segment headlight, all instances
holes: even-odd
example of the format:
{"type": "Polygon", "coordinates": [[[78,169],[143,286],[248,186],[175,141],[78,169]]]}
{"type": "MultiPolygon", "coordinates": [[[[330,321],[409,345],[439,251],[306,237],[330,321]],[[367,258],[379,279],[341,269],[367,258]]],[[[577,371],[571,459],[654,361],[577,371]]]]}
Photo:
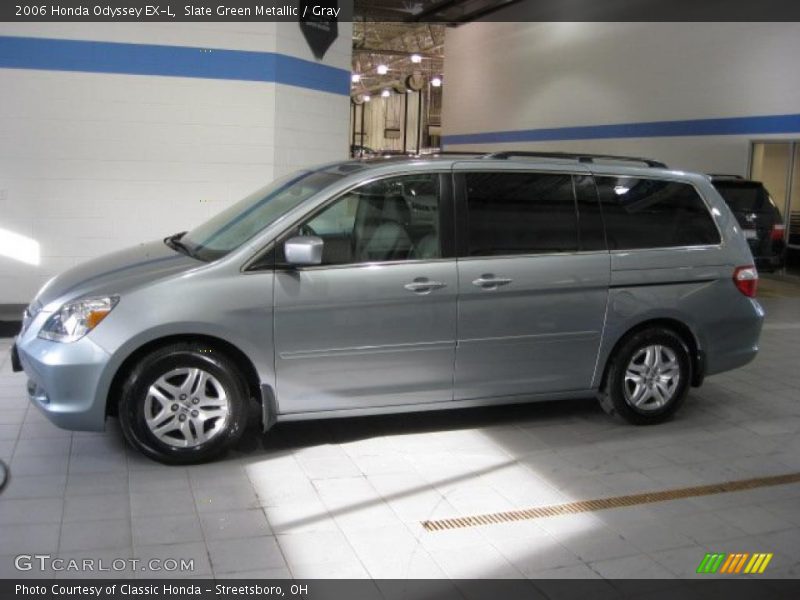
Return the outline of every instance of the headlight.
{"type": "Polygon", "coordinates": [[[113,309],[119,301],[119,296],[107,296],[85,298],[65,304],[48,319],[40,331],[38,337],[58,342],[73,342],[80,339],[95,328],[113,309]]]}

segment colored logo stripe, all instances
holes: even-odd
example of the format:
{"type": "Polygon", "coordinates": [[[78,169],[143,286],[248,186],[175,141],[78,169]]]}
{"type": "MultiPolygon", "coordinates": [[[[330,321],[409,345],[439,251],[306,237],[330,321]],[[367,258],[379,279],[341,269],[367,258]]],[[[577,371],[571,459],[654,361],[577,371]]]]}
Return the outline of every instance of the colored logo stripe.
{"type": "Polygon", "coordinates": [[[726,555],[724,554],[716,554],[706,554],[705,557],[697,569],[697,573],[716,573],[726,555]]]}
{"type": "Polygon", "coordinates": [[[721,568],[720,573],[730,573],[728,574],[738,573],[741,569],[749,556],[749,553],[737,553],[735,554],[729,554],[727,559],[721,568]]]}
{"type": "Polygon", "coordinates": [[[759,554],[754,554],[750,562],[745,569],[744,573],[760,574],[764,572],[767,566],[773,557],[773,553],[763,553],[759,554]]]}
{"type": "Polygon", "coordinates": [[[707,553],[704,557],[697,569],[696,573],[709,574],[719,573],[724,574],[762,574],[774,555],[773,553],[756,553],[752,554],[746,553],[707,553]]]}

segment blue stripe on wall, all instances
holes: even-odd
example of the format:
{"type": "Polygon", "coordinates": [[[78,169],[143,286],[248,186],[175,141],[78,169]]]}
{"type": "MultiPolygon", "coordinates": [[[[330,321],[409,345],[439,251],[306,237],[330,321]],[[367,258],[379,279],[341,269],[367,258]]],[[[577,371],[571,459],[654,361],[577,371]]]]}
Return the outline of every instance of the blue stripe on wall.
{"type": "Polygon", "coordinates": [[[447,135],[443,137],[443,144],[447,145],[555,141],[621,138],[636,138],[688,136],[741,135],[795,133],[800,132],[800,114],[777,115],[648,122],[604,125],[566,127],[447,135]]]}
{"type": "Polygon", "coordinates": [[[30,69],[137,75],[164,76],[264,82],[272,82],[343,95],[350,94],[350,76],[349,71],[277,53],[142,44],[0,36],[0,68],[30,69]]]}

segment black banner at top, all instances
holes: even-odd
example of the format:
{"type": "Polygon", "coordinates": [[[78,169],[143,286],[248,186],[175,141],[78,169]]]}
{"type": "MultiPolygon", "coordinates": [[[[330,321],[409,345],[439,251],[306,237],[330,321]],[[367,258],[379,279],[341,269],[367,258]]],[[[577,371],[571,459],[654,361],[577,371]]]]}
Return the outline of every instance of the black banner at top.
{"type": "Polygon", "coordinates": [[[356,18],[378,21],[385,20],[392,21],[443,22],[455,25],[471,21],[588,22],[660,22],[788,21],[800,21],[800,3],[796,0],[668,0],[418,0],[414,2],[407,0],[354,0],[356,18]]]}
{"type": "Polygon", "coordinates": [[[293,22],[315,20],[330,22],[353,20],[353,0],[226,0],[105,0],[12,0],[0,3],[0,21],[39,22],[175,22],[179,21],[208,22],[293,22]]]}
{"type": "Polygon", "coordinates": [[[146,22],[194,21],[199,22],[253,21],[296,22],[301,20],[322,22],[363,20],[376,21],[441,22],[455,25],[476,21],[517,21],[692,22],[753,22],[800,21],[800,2],[796,0],[648,0],[418,0],[342,0],[338,3],[325,0],[14,0],[0,2],[0,22],[57,22],[61,21],[146,22]]]}

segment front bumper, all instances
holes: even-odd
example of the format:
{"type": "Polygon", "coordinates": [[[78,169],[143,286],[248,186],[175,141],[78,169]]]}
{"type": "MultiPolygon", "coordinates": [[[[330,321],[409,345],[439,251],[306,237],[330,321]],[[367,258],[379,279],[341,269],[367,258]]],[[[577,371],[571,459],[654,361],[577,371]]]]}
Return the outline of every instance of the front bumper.
{"type": "Polygon", "coordinates": [[[59,343],[41,339],[33,335],[20,336],[12,349],[12,369],[15,352],[20,367],[29,378],[27,388],[29,400],[58,427],[71,430],[102,431],[105,423],[105,399],[98,395],[99,383],[111,356],[88,337],[72,343],[59,343]]]}
{"type": "Polygon", "coordinates": [[[13,372],[19,372],[23,371],[23,368],[19,358],[19,355],[17,350],[16,343],[12,345],[11,352],[11,364],[13,372]]]}

